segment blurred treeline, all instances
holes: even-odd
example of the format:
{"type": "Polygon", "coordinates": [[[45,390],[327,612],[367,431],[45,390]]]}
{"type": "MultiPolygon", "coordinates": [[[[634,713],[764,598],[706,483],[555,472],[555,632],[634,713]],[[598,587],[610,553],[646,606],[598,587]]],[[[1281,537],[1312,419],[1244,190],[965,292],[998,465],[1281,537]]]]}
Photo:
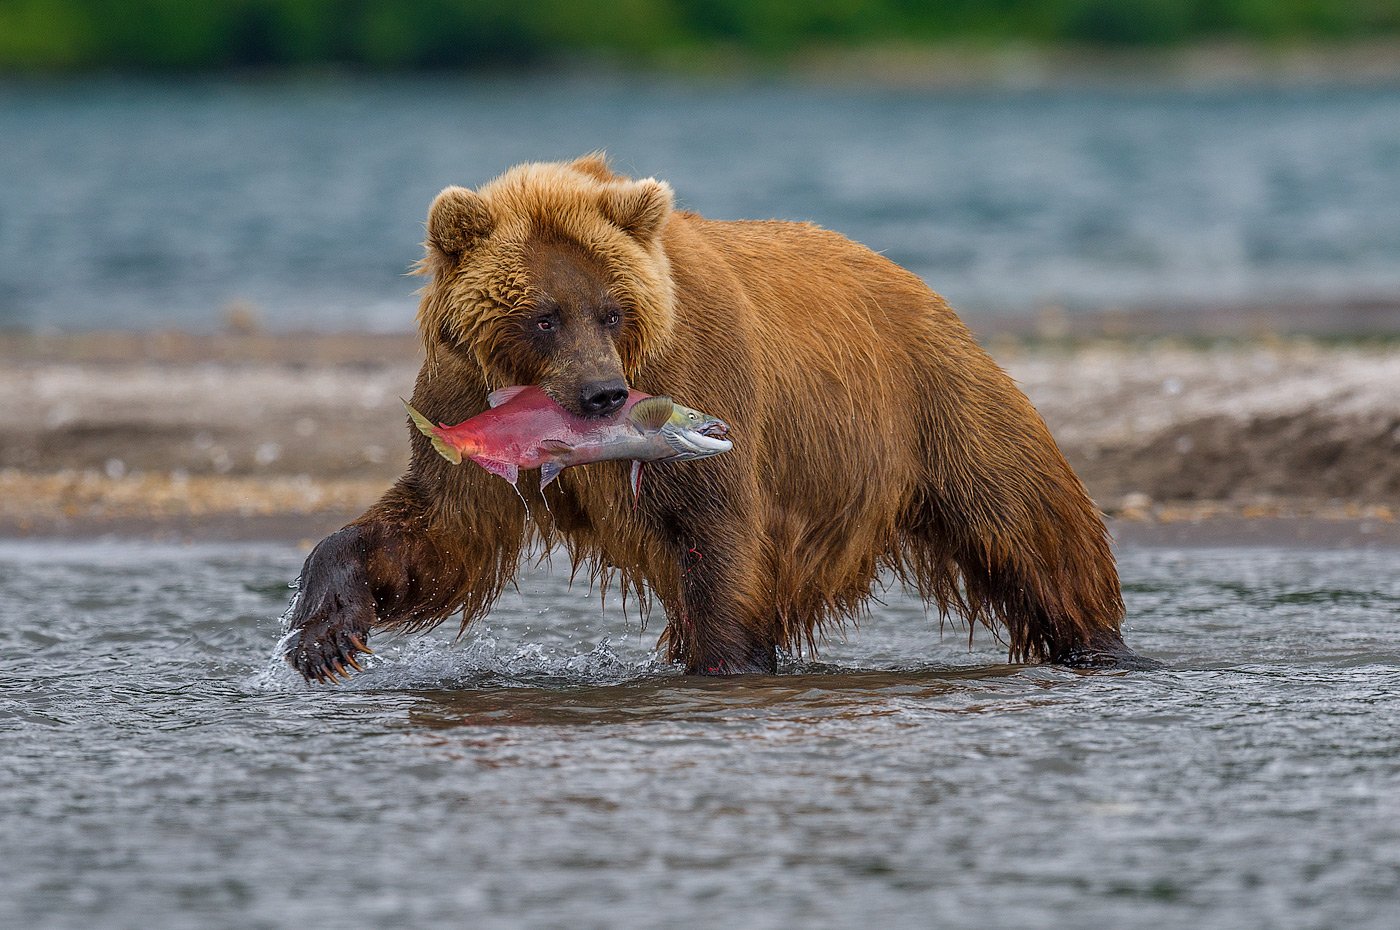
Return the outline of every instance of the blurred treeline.
{"type": "Polygon", "coordinates": [[[542,63],[583,57],[642,63],[677,62],[716,51],[776,60],[805,48],[869,44],[994,43],[1004,41],[1114,45],[1165,45],[1196,40],[1297,41],[1356,39],[1400,33],[1400,0],[0,0],[0,70],[162,69],[345,66],[375,69],[470,68],[542,63]]]}

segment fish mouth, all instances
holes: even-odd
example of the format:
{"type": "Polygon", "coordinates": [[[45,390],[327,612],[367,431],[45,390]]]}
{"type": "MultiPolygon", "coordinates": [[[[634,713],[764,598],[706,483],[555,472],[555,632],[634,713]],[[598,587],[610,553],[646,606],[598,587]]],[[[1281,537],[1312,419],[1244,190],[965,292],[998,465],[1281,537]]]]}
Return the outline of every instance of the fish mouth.
{"type": "Polygon", "coordinates": [[[729,432],[729,426],[722,420],[715,419],[705,423],[695,431],[701,435],[716,439],[726,439],[729,432]]]}
{"type": "Polygon", "coordinates": [[[707,457],[729,451],[734,445],[727,437],[729,427],[723,421],[711,420],[695,428],[663,430],[662,434],[665,440],[675,452],[678,459],[691,459],[707,457]]]}

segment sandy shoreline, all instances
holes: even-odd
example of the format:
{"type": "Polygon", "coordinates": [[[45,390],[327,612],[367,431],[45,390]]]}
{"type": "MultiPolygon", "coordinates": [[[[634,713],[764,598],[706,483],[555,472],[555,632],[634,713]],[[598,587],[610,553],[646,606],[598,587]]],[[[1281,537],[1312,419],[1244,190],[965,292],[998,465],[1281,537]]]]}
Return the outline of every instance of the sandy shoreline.
{"type": "MultiPolygon", "coordinates": [[[[410,393],[420,356],[412,335],[305,335],[82,334],[0,336],[0,536],[314,540],[362,510],[400,473],[406,462],[406,432],[398,397],[410,393]]],[[[1313,338],[1235,337],[1223,340],[1089,334],[1056,340],[1002,330],[987,338],[993,353],[1030,395],[1123,542],[1172,544],[1309,543],[1323,545],[1400,545],[1400,348],[1385,341],[1338,343],[1313,338]]]]}

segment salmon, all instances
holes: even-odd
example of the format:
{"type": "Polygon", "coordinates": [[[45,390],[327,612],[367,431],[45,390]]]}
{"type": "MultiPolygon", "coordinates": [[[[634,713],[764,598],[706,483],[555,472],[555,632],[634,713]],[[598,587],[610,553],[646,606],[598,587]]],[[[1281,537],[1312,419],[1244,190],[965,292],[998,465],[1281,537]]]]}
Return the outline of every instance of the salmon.
{"type": "Polygon", "coordinates": [[[454,426],[434,423],[404,401],[412,421],[444,458],[458,465],[465,457],[515,486],[521,469],[540,469],[540,489],[552,483],[565,468],[607,460],[632,460],[631,488],[638,497],[644,463],[694,460],[730,451],[729,426],[721,419],[674,402],[671,398],[632,390],[622,408],[609,418],[584,418],[567,411],[536,386],[512,386],[488,394],[489,409],[454,426]]]}

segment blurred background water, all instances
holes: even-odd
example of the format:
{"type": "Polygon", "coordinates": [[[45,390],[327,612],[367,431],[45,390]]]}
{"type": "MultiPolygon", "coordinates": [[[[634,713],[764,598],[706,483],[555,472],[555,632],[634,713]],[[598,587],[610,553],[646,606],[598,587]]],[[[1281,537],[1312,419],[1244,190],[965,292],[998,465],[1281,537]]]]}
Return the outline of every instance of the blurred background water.
{"type": "Polygon", "coordinates": [[[716,218],[780,218],[811,221],[841,231],[914,270],[965,312],[1021,314],[1049,305],[1086,309],[1186,306],[1201,310],[1236,302],[1331,303],[1400,295],[1400,87],[1074,86],[1035,90],[826,87],[787,81],[685,81],[662,77],[543,77],[73,79],[0,83],[0,326],[33,329],[219,327],[231,305],[246,305],[271,329],[398,330],[411,327],[418,281],[404,274],[419,254],[423,217],[431,197],[447,183],[478,185],[518,161],[558,159],[606,148],[623,171],[670,180],[682,205],[716,218]]]}

